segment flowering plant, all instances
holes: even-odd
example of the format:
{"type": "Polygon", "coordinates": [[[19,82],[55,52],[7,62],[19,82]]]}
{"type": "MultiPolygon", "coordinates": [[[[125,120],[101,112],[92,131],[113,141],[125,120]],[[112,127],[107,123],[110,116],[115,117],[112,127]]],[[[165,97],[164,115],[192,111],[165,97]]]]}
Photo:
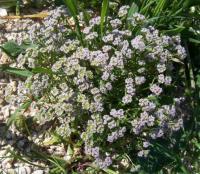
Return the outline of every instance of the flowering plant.
{"type": "Polygon", "coordinates": [[[51,120],[56,120],[56,125],[52,131],[73,145],[79,148],[83,159],[90,162],[103,169],[120,163],[121,157],[125,154],[131,155],[133,152],[140,157],[147,157],[152,140],[170,135],[175,131],[179,130],[183,125],[183,116],[180,105],[184,98],[177,93],[177,82],[173,77],[174,73],[173,60],[177,60],[182,61],[186,55],[184,48],[180,45],[180,38],[163,35],[152,26],[147,26],[145,17],[141,14],[135,13],[131,16],[127,17],[129,6],[123,6],[119,9],[118,16],[114,17],[111,16],[107,18],[106,29],[103,36],[100,27],[101,19],[99,16],[91,17],[88,23],[84,21],[82,15],[79,16],[79,22],[82,27],[82,42],[74,34],[74,29],[69,24],[67,12],[61,8],[56,9],[52,13],[44,22],[42,26],[34,26],[30,32],[31,40],[39,45],[37,48],[31,48],[27,50],[25,55],[19,55],[17,60],[19,67],[27,67],[34,70],[35,74],[29,77],[19,88],[21,89],[16,102],[21,103],[32,97],[32,103],[30,108],[37,111],[34,117],[42,124],[51,120]]]}

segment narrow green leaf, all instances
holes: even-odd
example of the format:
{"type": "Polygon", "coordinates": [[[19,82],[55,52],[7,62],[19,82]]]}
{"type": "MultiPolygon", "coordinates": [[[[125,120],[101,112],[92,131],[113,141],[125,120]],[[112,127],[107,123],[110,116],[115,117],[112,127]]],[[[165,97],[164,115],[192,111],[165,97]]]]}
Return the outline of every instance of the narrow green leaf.
{"type": "Polygon", "coordinates": [[[31,165],[37,167],[44,169],[45,169],[45,167],[41,165],[36,165],[38,164],[33,163],[22,156],[18,153],[13,150],[8,149],[10,150],[7,151],[11,154],[11,157],[15,159],[23,162],[31,165]]]}
{"type": "Polygon", "coordinates": [[[8,70],[7,68],[5,72],[12,74],[21,76],[25,77],[29,77],[33,75],[30,71],[21,69],[13,68],[8,68],[8,70]]]}
{"type": "Polygon", "coordinates": [[[64,0],[65,3],[69,9],[73,16],[74,16],[78,15],[78,11],[74,2],[74,0],[64,0]]]}
{"type": "Polygon", "coordinates": [[[155,9],[153,13],[153,16],[157,16],[160,15],[160,14],[163,10],[165,6],[165,4],[168,2],[165,0],[159,0],[157,6],[156,5],[155,9]]]}
{"type": "Polygon", "coordinates": [[[89,12],[88,14],[87,10],[83,9],[83,13],[84,21],[85,21],[87,25],[89,25],[89,21],[90,17],[89,12]]]}
{"type": "Polygon", "coordinates": [[[47,146],[55,144],[62,143],[62,141],[60,137],[55,134],[52,134],[50,139],[47,140],[42,143],[47,146]]]}
{"type": "Polygon", "coordinates": [[[67,155],[71,156],[72,157],[74,152],[73,151],[73,150],[69,144],[67,150],[67,155]]]}
{"type": "Polygon", "coordinates": [[[0,65],[0,72],[3,72],[19,76],[24,77],[31,77],[29,76],[33,75],[33,73],[27,70],[23,69],[15,68],[7,66],[9,65],[2,64],[4,65],[0,65]]]}
{"type": "Polygon", "coordinates": [[[105,29],[107,18],[108,11],[109,5],[109,0],[103,0],[102,4],[101,13],[101,25],[100,23],[101,27],[100,25],[101,29],[101,36],[103,37],[105,29]]]}
{"type": "Polygon", "coordinates": [[[128,18],[131,18],[133,14],[139,11],[139,9],[136,3],[133,2],[129,10],[128,14],[128,18]]]}
{"type": "Polygon", "coordinates": [[[196,85],[200,88],[200,75],[197,75],[196,85]]]}
{"type": "Polygon", "coordinates": [[[0,8],[10,8],[16,6],[16,0],[0,0],[0,8]]]}
{"type": "Polygon", "coordinates": [[[16,5],[16,15],[19,16],[20,14],[20,0],[17,0],[16,5]]]}
{"type": "Polygon", "coordinates": [[[189,38],[189,41],[193,43],[200,44],[200,40],[198,40],[193,38],[189,38]]]}
{"type": "Polygon", "coordinates": [[[184,64],[180,59],[176,58],[172,57],[174,58],[171,58],[172,61],[177,63],[184,64]]]}
{"type": "Polygon", "coordinates": [[[164,30],[163,32],[164,34],[173,35],[181,33],[185,28],[184,26],[179,26],[175,28],[170,30],[164,30]]]}
{"type": "Polygon", "coordinates": [[[156,1],[151,1],[144,6],[145,7],[140,8],[140,13],[142,14],[146,14],[150,11],[148,10],[151,10],[151,5],[156,1]]]}
{"type": "Polygon", "coordinates": [[[182,170],[183,174],[190,174],[190,172],[188,172],[188,171],[184,165],[181,165],[180,169],[182,170]]]}
{"type": "Polygon", "coordinates": [[[116,174],[118,173],[110,169],[104,169],[104,173],[105,172],[108,174],[116,174]]]}
{"type": "Polygon", "coordinates": [[[61,173],[66,174],[67,174],[67,170],[65,168],[65,160],[62,159],[57,157],[52,156],[49,158],[47,158],[47,160],[57,167],[59,170],[60,168],[61,173]]]}
{"type": "Polygon", "coordinates": [[[195,146],[200,150],[200,143],[194,142],[195,146]]]}

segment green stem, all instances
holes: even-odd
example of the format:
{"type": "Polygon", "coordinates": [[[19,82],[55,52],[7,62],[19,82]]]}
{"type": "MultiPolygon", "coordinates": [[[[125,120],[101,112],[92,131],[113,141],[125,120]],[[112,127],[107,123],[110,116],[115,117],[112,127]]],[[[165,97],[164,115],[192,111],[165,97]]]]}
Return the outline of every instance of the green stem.
{"type": "Polygon", "coordinates": [[[19,16],[20,16],[20,0],[17,0],[16,5],[16,15],[19,16]]]}

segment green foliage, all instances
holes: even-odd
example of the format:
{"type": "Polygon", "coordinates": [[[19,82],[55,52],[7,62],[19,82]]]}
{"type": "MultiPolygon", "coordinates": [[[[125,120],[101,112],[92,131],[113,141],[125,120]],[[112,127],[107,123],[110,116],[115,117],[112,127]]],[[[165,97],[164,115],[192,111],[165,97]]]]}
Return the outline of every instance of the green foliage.
{"type": "MultiPolygon", "coordinates": [[[[200,65],[199,61],[200,55],[200,39],[199,28],[200,13],[199,0],[139,0],[127,1],[122,0],[120,1],[110,1],[111,2],[115,2],[120,6],[123,4],[129,4],[131,7],[128,13],[129,18],[136,12],[144,14],[148,19],[148,23],[161,30],[163,34],[172,35],[181,35],[183,43],[187,51],[188,57],[184,61],[184,69],[177,66],[176,70],[182,72],[186,78],[178,77],[179,85],[188,84],[185,88],[186,99],[190,109],[192,110],[185,110],[186,114],[193,116],[185,122],[185,128],[176,134],[172,135],[171,139],[156,141],[152,141],[152,151],[147,159],[140,159],[133,155],[128,158],[135,159],[141,167],[140,173],[171,174],[181,173],[185,174],[194,173],[199,173],[200,149],[200,136],[199,132],[200,128],[200,65]],[[196,84],[192,85],[192,81],[196,84]],[[187,79],[184,82],[183,79],[187,79]],[[186,160],[189,163],[185,163],[186,160]]],[[[106,24],[106,19],[109,14],[109,2],[108,0],[98,1],[93,0],[89,2],[84,0],[80,2],[80,6],[77,6],[77,2],[73,0],[64,0],[75,22],[76,28],[76,34],[80,41],[84,44],[82,33],[78,18],[78,13],[79,9],[86,8],[85,11],[90,8],[96,9],[97,14],[101,13],[101,25],[100,23],[101,36],[104,35],[106,24]],[[98,8],[102,5],[101,9],[98,8]]],[[[38,73],[51,75],[53,74],[52,70],[45,67],[36,67],[29,71],[10,67],[7,65],[1,65],[0,70],[1,71],[25,77],[29,77],[34,73],[38,73]]],[[[50,173],[67,173],[68,166],[63,160],[56,157],[48,156],[44,154],[38,154],[39,157],[49,161],[51,168],[50,173]]],[[[23,45],[20,46],[13,42],[9,42],[0,47],[12,58],[15,58],[26,50],[27,46],[23,45]]],[[[11,117],[8,122],[8,126],[15,122],[16,127],[24,126],[24,121],[21,112],[30,106],[30,101],[28,101],[18,109],[11,117]]],[[[53,139],[47,143],[53,144],[62,141],[61,139],[53,135],[53,139]]],[[[68,144],[67,149],[68,156],[72,157],[74,152],[72,147],[68,144]]],[[[99,169],[95,169],[92,165],[88,169],[88,173],[95,173],[99,172],[99,169]]],[[[108,174],[114,174],[118,172],[110,169],[107,169],[103,171],[108,174]]],[[[88,17],[86,11],[84,17],[88,17]]],[[[172,61],[177,62],[176,57],[172,61]]],[[[118,173],[126,173],[123,170],[118,173]]]]}
{"type": "Polygon", "coordinates": [[[101,30],[101,37],[103,37],[105,29],[105,24],[107,19],[109,4],[109,0],[103,0],[102,4],[101,13],[101,22],[100,26],[101,30]]]}
{"type": "Polygon", "coordinates": [[[0,65],[0,72],[2,72],[17,76],[24,77],[29,77],[34,74],[28,70],[16,68],[10,67],[6,64],[2,64],[4,65],[0,65]]]}
{"type": "Polygon", "coordinates": [[[16,4],[16,0],[0,0],[0,8],[10,8],[15,6],[16,4]]]}
{"type": "MultiPolygon", "coordinates": [[[[186,77],[189,77],[185,83],[192,87],[191,79],[196,79],[197,89],[190,88],[189,100],[193,100],[194,105],[190,105],[192,109],[190,113],[193,118],[186,122],[186,127],[181,139],[177,139],[177,144],[181,143],[181,148],[175,149],[173,153],[170,148],[165,146],[162,142],[154,149],[159,153],[155,155],[151,158],[153,165],[157,166],[161,162],[157,159],[163,160],[164,159],[169,159],[165,163],[161,163],[160,168],[157,172],[154,170],[150,171],[153,173],[190,173],[193,171],[188,171],[188,166],[184,166],[186,165],[181,162],[181,159],[189,158],[195,167],[194,171],[199,172],[198,166],[200,153],[199,148],[199,139],[198,130],[200,122],[199,118],[200,112],[196,111],[195,107],[199,107],[200,93],[199,91],[200,87],[200,75],[199,77],[200,65],[199,60],[200,54],[200,50],[199,46],[200,42],[200,32],[199,34],[200,26],[199,27],[200,19],[200,2],[197,0],[147,0],[142,1],[141,0],[125,1],[123,0],[116,2],[121,5],[128,4],[132,6],[129,12],[129,17],[135,12],[139,12],[150,18],[149,19],[149,23],[155,26],[161,30],[164,34],[171,35],[181,35],[187,50],[188,56],[184,63],[185,65],[185,69],[181,69],[185,72],[186,77]],[[189,147],[193,147],[189,153],[187,153],[189,147]],[[187,157],[183,156],[186,152],[187,157]],[[194,128],[193,132],[189,131],[194,128]],[[192,141],[194,144],[190,145],[192,141]],[[163,169],[164,166],[167,169],[163,169]]],[[[146,169],[149,171],[149,168],[146,169]]]]}
{"type": "Polygon", "coordinates": [[[139,11],[139,9],[136,3],[133,2],[128,13],[128,18],[132,17],[133,14],[139,11]]]}
{"type": "Polygon", "coordinates": [[[24,53],[25,52],[27,48],[32,48],[36,47],[36,45],[29,43],[31,42],[25,41],[20,45],[17,44],[17,43],[13,41],[9,41],[7,42],[0,46],[0,47],[2,50],[3,51],[9,56],[14,59],[15,58],[22,53],[24,53]]]}
{"type": "Polygon", "coordinates": [[[12,41],[8,41],[10,42],[7,42],[1,46],[0,47],[3,51],[11,57],[14,58],[16,57],[24,51],[24,49],[16,43],[12,41]]]}

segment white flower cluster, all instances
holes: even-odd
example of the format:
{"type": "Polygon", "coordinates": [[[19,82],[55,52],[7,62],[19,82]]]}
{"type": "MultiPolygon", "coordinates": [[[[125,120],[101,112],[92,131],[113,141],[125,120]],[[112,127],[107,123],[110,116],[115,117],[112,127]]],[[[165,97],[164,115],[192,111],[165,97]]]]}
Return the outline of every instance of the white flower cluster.
{"type": "MultiPolygon", "coordinates": [[[[44,35],[43,41],[49,48],[42,51],[42,47],[40,48],[41,56],[37,50],[33,50],[31,58],[42,65],[51,68],[51,73],[44,75],[37,74],[30,78],[25,82],[28,93],[37,98],[36,107],[40,108],[37,117],[42,123],[51,119],[57,118],[59,122],[57,125],[56,132],[65,138],[76,137],[81,140],[84,145],[84,150],[86,155],[94,158],[94,163],[103,168],[110,166],[115,158],[121,152],[115,150],[118,142],[126,150],[127,145],[131,142],[135,141],[132,147],[139,151],[138,156],[145,156],[148,150],[142,151],[148,147],[147,142],[151,140],[169,135],[169,132],[180,129],[183,125],[182,116],[180,109],[181,99],[175,98],[176,94],[175,90],[171,84],[176,83],[172,77],[173,73],[170,68],[173,66],[172,58],[176,58],[182,60],[186,55],[183,47],[180,46],[179,38],[162,35],[155,28],[151,27],[143,28],[145,20],[144,16],[137,14],[132,15],[132,28],[137,25],[139,35],[132,32],[130,25],[125,22],[129,6],[122,6],[119,11],[118,17],[112,18],[108,18],[107,29],[103,38],[99,31],[100,17],[92,18],[89,22],[89,26],[85,25],[83,32],[83,39],[84,43],[82,44],[75,38],[66,38],[63,33],[69,30],[58,22],[59,17],[63,15],[63,10],[60,9],[44,22],[44,27],[38,29],[37,37],[44,35]],[[144,142],[144,147],[139,145],[141,141],[144,142]],[[171,103],[167,100],[171,97],[171,103]]],[[[34,41],[41,43],[41,40],[34,41]]]]}
{"type": "Polygon", "coordinates": [[[133,79],[132,78],[129,78],[125,79],[126,86],[125,84],[126,95],[122,98],[122,102],[125,104],[131,103],[132,102],[132,98],[135,94],[135,89],[133,83],[133,79]]]}
{"type": "Polygon", "coordinates": [[[43,52],[46,52],[59,51],[60,46],[65,43],[66,35],[64,34],[70,34],[71,32],[67,23],[68,11],[67,13],[66,9],[61,6],[61,7],[56,8],[56,9],[49,12],[49,16],[45,18],[45,19],[40,26],[37,22],[34,26],[33,24],[31,28],[29,31],[29,35],[31,40],[34,42],[40,43],[42,45],[47,47],[43,48],[43,52]]]}

